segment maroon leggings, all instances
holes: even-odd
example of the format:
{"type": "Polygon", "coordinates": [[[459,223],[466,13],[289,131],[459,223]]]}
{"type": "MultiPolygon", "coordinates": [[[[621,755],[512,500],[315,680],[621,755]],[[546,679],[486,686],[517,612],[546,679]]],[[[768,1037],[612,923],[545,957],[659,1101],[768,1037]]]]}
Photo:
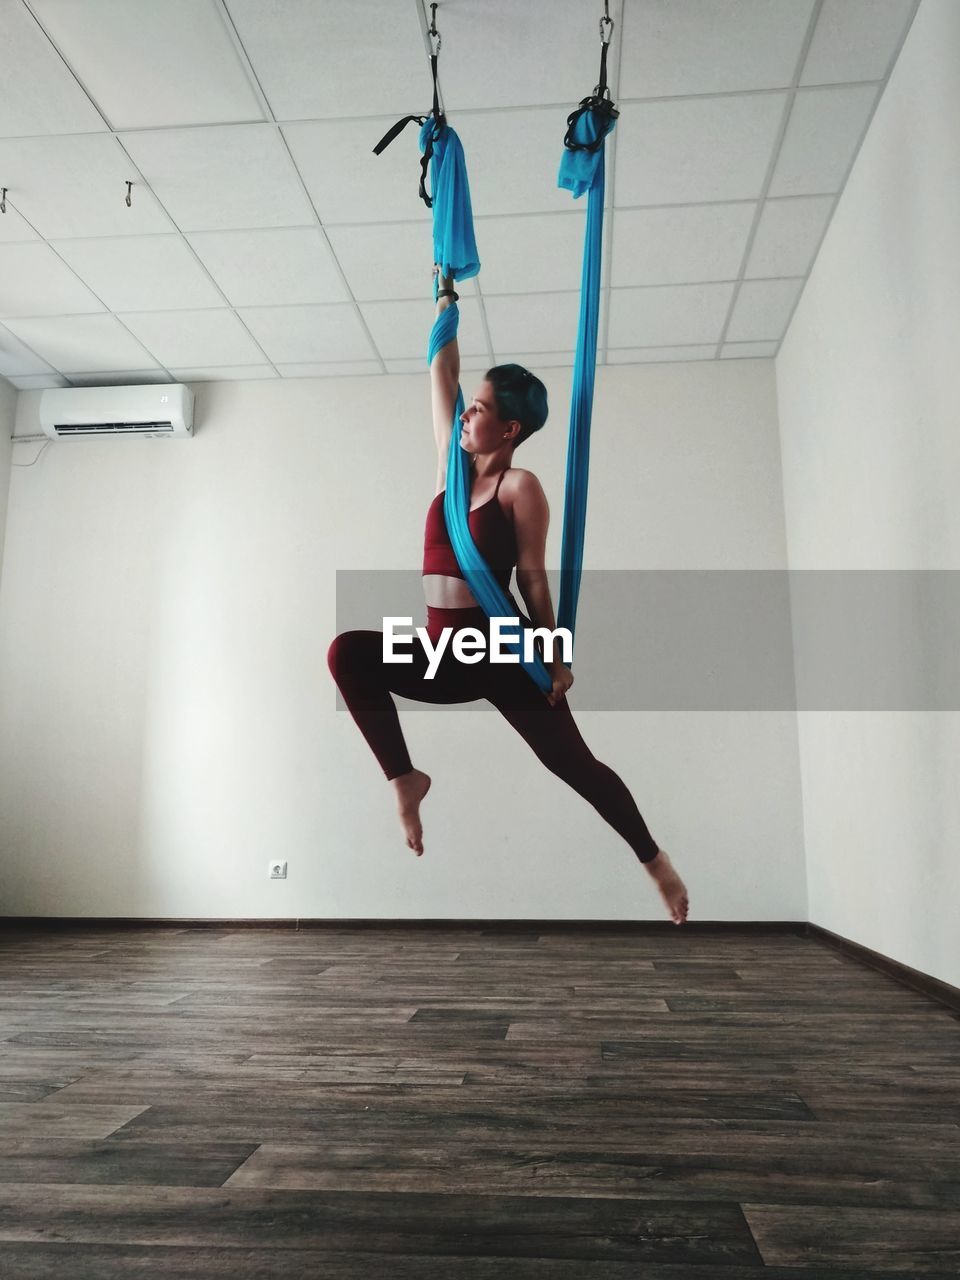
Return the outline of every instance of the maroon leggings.
{"type": "MultiPolygon", "coordinates": [[[[584,742],[564,696],[553,707],[520,665],[484,661],[471,665],[460,662],[453,654],[451,636],[432,680],[425,677],[429,659],[417,635],[396,651],[413,656],[412,664],[383,663],[383,633],[372,630],[351,630],[338,635],[329,646],[327,663],[347,706],[389,780],[411,771],[412,767],[392,693],[422,702],[450,704],[487,699],[523,737],[546,767],[584,797],[630,845],[642,863],[657,857],[658,849],[625,782],[608,766],[597,759],[584,742]]],[[[481,608],[443,609],[428,607],[426,629],[434,645],[443,627],[475,627],[489,636],[488,618],[481,608]]],[[[519,613],[524,627],[532,626],[529,618],[519,613]]]]}

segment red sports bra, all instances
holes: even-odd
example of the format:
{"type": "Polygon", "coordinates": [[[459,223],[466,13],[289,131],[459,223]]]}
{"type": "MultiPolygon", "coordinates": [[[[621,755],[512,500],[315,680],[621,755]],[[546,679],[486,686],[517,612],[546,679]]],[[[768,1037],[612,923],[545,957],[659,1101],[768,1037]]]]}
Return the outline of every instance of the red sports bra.
{"type": "MultiPolygon", "coordinates": [[[[517,548],[514,527],[499,504],[498,493],[505,470],[499,477],[494,495],[486,502],[469,512],[468,525],[477,547],[505,592],[509,591],[512,570],[517,562],[517,548]]],[[[446,526],[443,507],[445,490],[436,495],[428,510],[425,528],[423,575],[438,574],[463,578],[446,526]]]]}

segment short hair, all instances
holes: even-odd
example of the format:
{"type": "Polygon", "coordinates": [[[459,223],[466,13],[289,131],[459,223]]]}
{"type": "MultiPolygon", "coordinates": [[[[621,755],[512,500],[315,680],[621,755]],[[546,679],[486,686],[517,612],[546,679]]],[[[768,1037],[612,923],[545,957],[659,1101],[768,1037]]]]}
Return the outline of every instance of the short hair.
{"type": "Polygon", "coordinates": [[[521,430],[514,443],[516,447],[543,426],[548,415],[547,391],[542,381],[524,367],[517,364],[508,363],[496,366],[487,371],[485,379],[491,383],[498,414],[504,421],[517,420],[521,425],[521,430]]]}

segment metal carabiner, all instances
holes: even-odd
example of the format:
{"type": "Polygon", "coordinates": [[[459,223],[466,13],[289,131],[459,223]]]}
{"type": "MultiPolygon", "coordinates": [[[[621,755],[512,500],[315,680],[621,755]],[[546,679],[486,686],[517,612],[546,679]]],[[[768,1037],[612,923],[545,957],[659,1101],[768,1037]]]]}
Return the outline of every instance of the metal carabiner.
{"type": "Polygon", "coordinates": [[[436,25],[436,11],[438,7],[438,3],[430,3],[431,15],[431,19],[427,34],[431,42],[431,56],[438,56],[442,42],[441,37],[436,25]],[[432,45],[433,38],[437,39],[435,50],[432,45]]]}
{"type": "Polygon", "coordinates": [[[615,22],[607,16],[602,16],[599,21],[599,29],[601,42],[608,45],[612,38],[615,22]],[[609,26],[609,30],[606,36],[604,34],[604,27],[609,26]]]}

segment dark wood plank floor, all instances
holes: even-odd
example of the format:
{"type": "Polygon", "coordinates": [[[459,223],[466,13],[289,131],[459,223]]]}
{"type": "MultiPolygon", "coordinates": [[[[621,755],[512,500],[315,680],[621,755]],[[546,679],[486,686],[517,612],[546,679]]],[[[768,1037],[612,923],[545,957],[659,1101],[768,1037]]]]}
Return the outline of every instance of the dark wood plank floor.
{"type": "Polygon", "coordinates": [[[327,927],[305,930],[162,928],[10,931],[0,942],[0,1274],[3,1280],[273,1278],[440,1280],[703,1280],[952,1277],[960,1275],[960,1015],[803,933],[559,927],[327,927]]]}

